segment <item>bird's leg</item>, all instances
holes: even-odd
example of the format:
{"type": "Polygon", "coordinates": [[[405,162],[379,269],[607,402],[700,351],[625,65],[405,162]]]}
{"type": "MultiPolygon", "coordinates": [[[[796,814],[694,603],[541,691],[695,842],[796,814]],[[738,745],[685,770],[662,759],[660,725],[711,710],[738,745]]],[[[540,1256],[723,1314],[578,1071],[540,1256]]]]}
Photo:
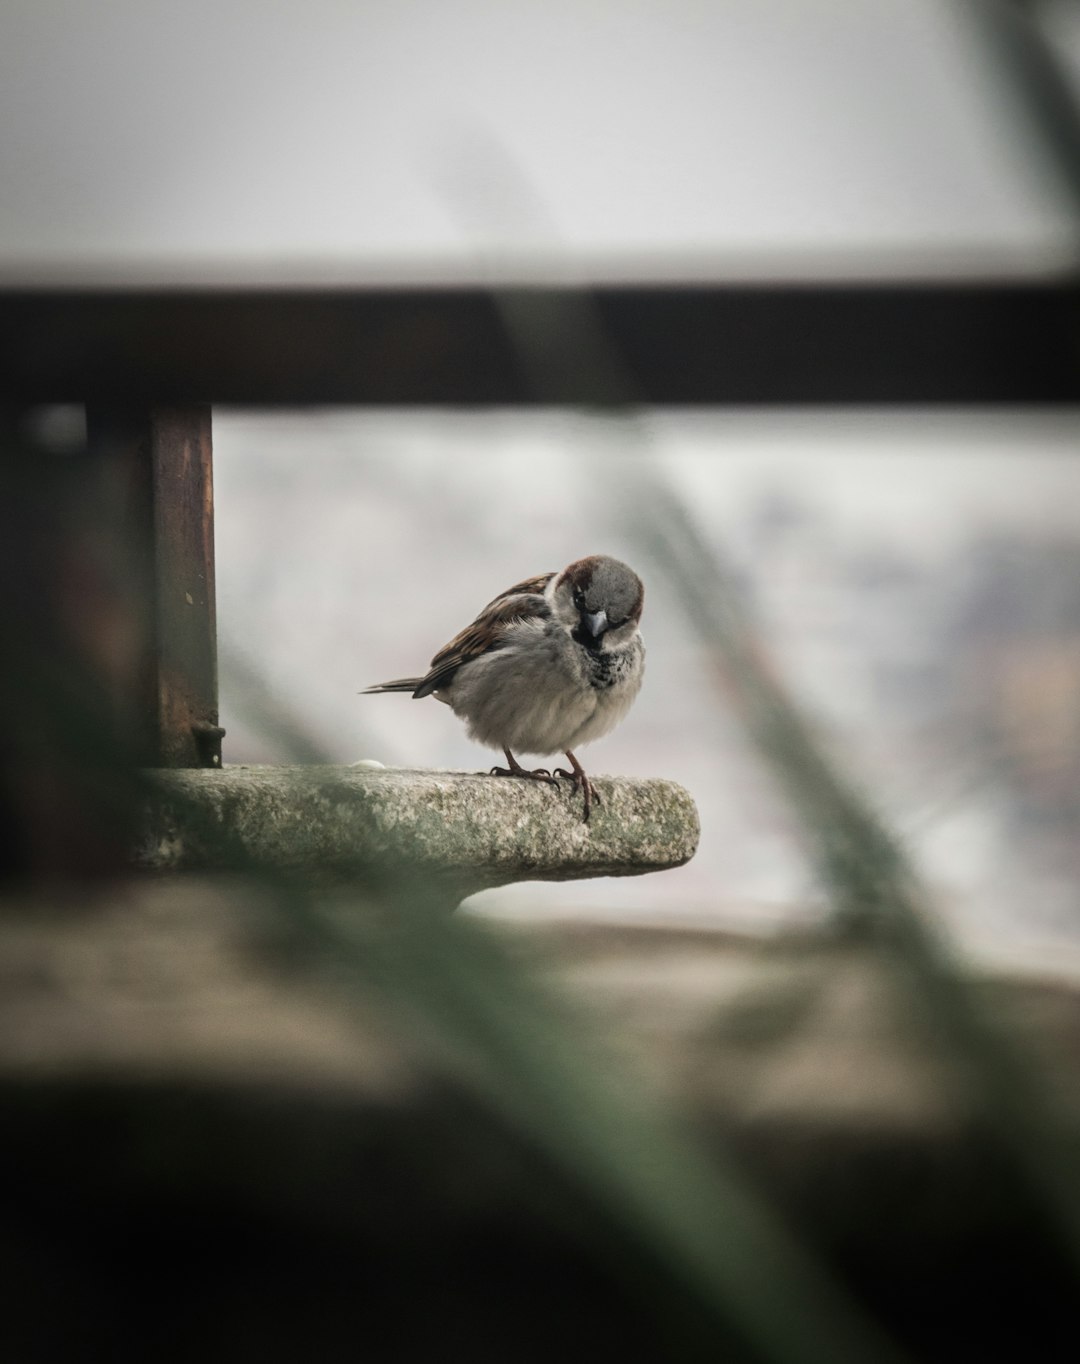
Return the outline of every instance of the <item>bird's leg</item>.
{"type": "Polygon", "coordinates": [[[514,776],[538,780],[557,785],[557,779],[546,769],[540,768],[533,770],[526,769],[518,763],[509,749],[504,747],[503,751],[507,761],[508,766],[504,768],[496,766],[490,769],[490,775],[503,776],[514,776]]]}
{"type": "Polygon", "coordinates": [[[564,753],[572,765],[572,771],[560,768],[555,769],[554,777],[568,778],[572,780],[576,789],[582,792],[584,799],[584,822],[589,821],[592,803],[601,804],[600,794],[587,776],[581,765],[572,751],[568,750],[564,753]]]}

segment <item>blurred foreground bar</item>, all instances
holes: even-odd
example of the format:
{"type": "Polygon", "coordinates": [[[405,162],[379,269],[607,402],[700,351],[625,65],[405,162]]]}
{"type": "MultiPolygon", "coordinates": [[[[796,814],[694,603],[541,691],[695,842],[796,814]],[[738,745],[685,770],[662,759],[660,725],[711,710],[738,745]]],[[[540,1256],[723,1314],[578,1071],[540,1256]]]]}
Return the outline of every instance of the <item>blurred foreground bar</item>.
{"type": "MultiPolygon", "coordinates": [[[[475,1057],[438,1069],[374,986],[360,1000],[326,972],[311,974],[254,886],[170,876],[140,881],[72,916],[9,905],[0,925],[5,988],[0,994],[0,1187],[6,1300],[0,1323],[2,1357],[13,1361],[258,1361],[435,1360],[451,1353],[467,1360],[544,1364],[558,1358],[748,1362],[745,1352],[711,1336],[696,1351],[670,1348],[645,1281],[617,1269],[625,1253],[590,1202],[464,1083],[475,1057]]],[[[879,950],[817,941],[752,942],[711,932],[592,924],[491,929],[569,1001],[597,1046],[609,1048],[686,1113],[705,1142],[740,1153],[749,1173],[920,1363],[1073,1358],[1076,1291],[1051,1232],[973,1110],[965,1075],[947,1063],[922,1005],[879,950]]],[[[1058,1098],[1068,1130],[1080,1140],[1080,991],[1064,985],[986,978],[985,1003],[1058,1098]]],[[[340,906],[356,933],[385,931],[351,902],[340,906]]]]}
{"type": "Polygon", "coordinates": [[[1054,404],[1080,401],[1080,284],[1070,276],[1039,282],[744,283],[508,288],[497,295],[478,286],[320,289],[1,289],[0,302],[0,385],[9,397],[23,402],[280,404],[490,405],[608,403],[613,395],[602,366],[583,365],[574,322],[584,316],[597,326],[634,402],[644,405],[747,404],[1054,404]],[[535,319],[549,363],[538,386],[505,328],[506,304],[535,319]]]}

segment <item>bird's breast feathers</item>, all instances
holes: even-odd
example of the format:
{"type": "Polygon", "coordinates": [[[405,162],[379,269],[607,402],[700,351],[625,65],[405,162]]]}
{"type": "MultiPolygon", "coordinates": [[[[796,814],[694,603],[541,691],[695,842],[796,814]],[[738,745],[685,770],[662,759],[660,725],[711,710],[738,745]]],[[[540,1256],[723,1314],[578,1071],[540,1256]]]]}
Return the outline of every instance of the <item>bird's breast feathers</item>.
{"type": "Polygon", "coordinates": [[[443,697],[466,723],[472,736],[484,744],[536,753],[554,753],[603,736],[619,723],[637,695],[642,681],[644,649],[639,636],[629,645],[614,651],[590,651],[575,643],[563,627],[538,616],[517,622],[503,633],[497,648],[475,656],[458,668],[443,697]]]}

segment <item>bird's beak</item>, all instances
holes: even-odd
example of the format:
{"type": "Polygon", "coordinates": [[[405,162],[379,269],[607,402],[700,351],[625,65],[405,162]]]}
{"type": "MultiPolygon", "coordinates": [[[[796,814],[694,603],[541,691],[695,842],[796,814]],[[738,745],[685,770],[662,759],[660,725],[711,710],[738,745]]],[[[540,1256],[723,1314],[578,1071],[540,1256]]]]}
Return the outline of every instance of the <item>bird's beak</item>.
{"type": "Polygon", "coordinates": [[[608,620],[605,610],[594,613],[581,612],[581,622],[584,628],[591,637],[598,638],[604,633],[608,626],[608,620]]]}

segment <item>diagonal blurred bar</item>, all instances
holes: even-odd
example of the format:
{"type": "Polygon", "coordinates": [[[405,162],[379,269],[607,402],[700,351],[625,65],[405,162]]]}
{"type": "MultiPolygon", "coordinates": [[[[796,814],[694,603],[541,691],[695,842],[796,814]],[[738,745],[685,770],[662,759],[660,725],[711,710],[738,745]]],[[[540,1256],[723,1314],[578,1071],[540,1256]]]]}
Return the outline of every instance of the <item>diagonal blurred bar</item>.
{"type": "Polygon", "coordinates": [[[1058,46],[1048,37],[1042,12],[1046,7],[1024,0],[969,0],[966,8],[998,72],[1007,96],[1012,97],[1047,163],[1071,202],[1073,215],[1080,220],[1080,100],[1058,46]]]}

